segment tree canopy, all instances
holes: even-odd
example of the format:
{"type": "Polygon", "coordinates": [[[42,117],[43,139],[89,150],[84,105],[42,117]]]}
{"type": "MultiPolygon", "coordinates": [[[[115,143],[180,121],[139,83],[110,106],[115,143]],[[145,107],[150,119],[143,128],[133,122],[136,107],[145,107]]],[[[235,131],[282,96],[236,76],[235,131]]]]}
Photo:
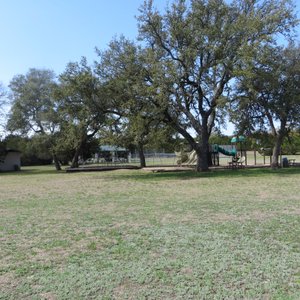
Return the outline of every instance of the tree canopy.
{"type": "Polygon", "coordinates": [[[142,41],[147,43],[148,53],[149,86],[157,93],[155,100],[164,113],[166,122],[170,123],[179,133],[183,135],[196,151],[198,156],[197,170],[208,170],[208,140],[214,126],[223,121],[223,109],[227,94],[230,90],[230,80],[236,76],[244,62],[258,50],[258,46],[264,43],[271,43],[277,33],[288,33],[295,26],[296,22],[292,7],[289,1],[282,0],[258,1],[234,1],[229,4],[222,0],[198,0],[190,1],[178,0],[173,2],[164,14],[155,9],[152,0],[147,0],[140,10],[139,23],[139,37],[142,41]],[[196,138],[191,134],[191,130],[196,133],[196,138]]]}
{"type": "Polygon", "coordinates": [[[122,37],[112,41],[107,50],[103,52],[99,52],[100,61],[97,66],[97,72],[105,86],[109,98],[113,102],[120,120],[116,125],[113,137],[115,142],[117,140],[127,146],[135,146],[139,153],[142,168],[146,166],[144,152],[144,147],[151,141],[155,140],[158,135],[163,136],[166,140],[174,131],[170,131],[170,125],[163,123],[163,117],[159,109],[149,100],[152,96],[147,87],[148,71],[145,66],[146,58],[146,51],[133,42],[122,37]]]}
{"type": "Polygon", "coordinates": [[[56,130],[57,121],[55,113],[55,105],[53,97],[53,90],[56,84],[55,79],[55,75],[52,70],[40,69],[30,69],[26,75],[16,75],[10,83],[9,87],[11,92],[10,96],[11,104],[12,104],[7,126],[10,131],[17,131],[23,134],[28,133],[52,133],[56,130]]]}
{"type": "MultiPolygon", "coordinates": [[[[123,37],[113,39],[105,51],[98,51],[99,59],[94,65],[89,65],[84,57],[80,62],[69,63],[63,73],[57,78],[51,70],[30,69],[27,74],[14,76],[9,86],[11,93],[11,109],[6,127],[12,132],[28,136],[35,135],[36,146],[42,142],[51,153],[58,169],[60,168],[57,153],[72,152],[72,167],[78,166],[78,157],[95,136],[105,136],[120,145],[133,145],[139,150],[143,166],[143,148],[150,142],[156,144],[157,140],[166,139],[175,134],[183,136],[197,155],[197,171],[207,171],[209,164],[209,140],[212,133],[217,131],[226,123],[229,107],[234,108],[231,117],[236,120],[241,129],[267,128],[272,130],[276,146],[273,155],[273,165],[278,164],[278,150],[288,132],[299,123],[299,47],[290,45],[286,48],[278,47],[275,42],[279,35],[292,39],[293,30],[298,23],[292,2],[288,0],[173,0],[164,11],[156,10],[153,0],[145,0],[139,11],[138,22],[139,35],[137,41],[130,41],[123,37]]],[[[2,89],[0,85],[0,106],[2,89]]]]}
{"type": "Polygon", "coordinates": [[[105,123],[106,115],[108,111],[108,102],[102,91],[100,83],[96,76],[95,76],[91,67],[87,64],[86,59],[83,58],[80,63],[69,63],[65,71],[59,76],[59,84],[56,93],[61,130],[60,135],[60,143],[69,145],[69,148],[75,152],[72,160],[71,167],[78,167],[78,158],[83,149],[83,147],[99,130],[105,123]]]}
{"type": "Polygon", "coordinates": [[[4,110],[3,109],[4,103],[5,105],[5,100],[6,92],[4,87],[2,83],[0,81],[0,111],[4,110]]]}
{"type": "MultiPolygon", "coordinates": [[[[5,105],[7,104],[6,97],[6,91],[2,83],[0,81],[0,129],[2,126],[5,127],[4,121],[5,109],[5,105]]],[[[1,131],[0,133],[0,139],[1,137],[1,131]]]]}
{"type": "Polygon", "coordinates": [[[57,106],[54,97],[54,90],[56,87],[55,75],[53,71],[45,69],[36,69],[32,68],[24,75],[16,75],[12,80],[9,85],[11,92],[10,98],[12,104],[7,123],[7,129],[12,132],[20,133],[22,135],[27,135],[38,134],[50,148],[57,171],[61,169],[55,151],[55,135],[57,132],[60,125],[57,110],[57,106]]]}
{"type": "Polygon", "coordinates": [[[290,45],[284,48],[282,47],[264,47],[259,55],[253,59],[251,72],[239,78],[237,91],[238,95],[236,105],[234,111],[238,109],[244,113],[240,114],[235,114],[235,118],[239,121],[241,127],[245,127],[252,131],[256,129],[270,130],[274,139],[273,143],[274,147],[272,161],[272,167],[278,167],[278,158],[283,141],[285,136],[300,124],[300,46],[290,45]]]}

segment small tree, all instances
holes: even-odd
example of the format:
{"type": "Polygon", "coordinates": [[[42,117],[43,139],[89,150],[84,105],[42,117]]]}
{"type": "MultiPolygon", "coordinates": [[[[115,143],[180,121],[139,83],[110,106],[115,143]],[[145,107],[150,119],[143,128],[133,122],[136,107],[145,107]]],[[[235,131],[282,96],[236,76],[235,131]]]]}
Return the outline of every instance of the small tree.
{"type": "Polygon", "coordinates": [[[65,148],[67,146],[74,151],[74,153],[71,164],[71,168],[78,167],[78,159],[82,151],[84,146],[90,139],[94,137],[99,130],[105,123],[108,106],[107,105],[107,100],[104,95],[99,81],[93,72],[92,68],[88,66],[85,58],[83,58],[80,63],[69,63],[64,73],[59,76],[59,86],[56,92],[56,97],[59,104],[59,110],[61,131],[60,136],[60,148],[65,148]]]}
{"type": "Polygon", "coordinates": [[[144,152],[144,148],[155,135],[157,131],[161,132],[161,127],[167,127],[167,125],[162,126],[162,115],[149,99],[149,91],[145,85],[148,74],[145,65],[145,54],[143,49],[139,47],[133,42],[121,37],[110,42],[109,49],[104,52],[99,52],[100,62],[97,66],[97,71],[99,76],[104,83],[110,99],[114,104],[115,110],[119,117],[119,122],[113,135],[111,141],[117,141],[126,146],[133,145],[137,149],[139,154],[141,167],[146,167],[146,162],[144,152]]]}
{"type": "Polygon", "coordinates": [[[37,134],[41,135],[47,144],[50,145],[50,150],[57,170],[61,169],[55,150],[56,141],[54,137],[56,132],[59,130],[59,120],[56,107],[57,107],[53,96],[53,92],[56,86],[55,75],[51,70],[41,69],[31,69],[24,75],[16,75],[12,80],[9,85],[11,92],[10,98],[12,104],[7,123],[7,129],[12,132],[15,132],[21,135],[28,135],[37,134]]]}
{"type": "Polygon", "coordinates": [[[261,54],[253,61],[251,72],[248,72],[240,78],[238,86],[239,97],[237,99],[235,111],[241,111],[244,113],[235,116],[238,121],[252,130],[259,128],[270,131],[273,137],[272,169],[278,167],[278,159],[284,139],[293,128],[299,126],[300,120],[300,47],[290,45],[286,48],[278,47],[264,47],[261,54]]]}

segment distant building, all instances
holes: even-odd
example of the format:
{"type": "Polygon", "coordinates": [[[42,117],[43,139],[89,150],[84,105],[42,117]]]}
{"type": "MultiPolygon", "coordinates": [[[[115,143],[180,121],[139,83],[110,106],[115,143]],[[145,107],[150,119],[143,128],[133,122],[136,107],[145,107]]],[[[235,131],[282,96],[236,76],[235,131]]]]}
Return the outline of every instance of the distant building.
{"type": "Polygon", "coordinates": [[[16,150],[8,149],[10,150],[6,150],[1,154],[0,155],[0,171],[16,171],[20,170],[21,166],[21,152],[16,150]]]}
{"type": "Polygon", "coordinates": [[[128,158],[129,152],[127,149],[120,147],[108,145],[101,145],[99,151],[96,155],[96,158],[98,161],[118,163],[116,162],[128,162],[128,158]]]}

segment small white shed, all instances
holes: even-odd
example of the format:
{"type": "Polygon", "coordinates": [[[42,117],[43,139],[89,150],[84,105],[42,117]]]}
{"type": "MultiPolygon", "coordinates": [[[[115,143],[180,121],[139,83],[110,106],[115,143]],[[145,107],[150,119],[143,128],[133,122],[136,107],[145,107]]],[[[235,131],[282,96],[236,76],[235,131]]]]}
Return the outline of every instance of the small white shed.
{"type": "Polygon", "coordinates": [[[0,171],[16,171],[20,170],[21,166],[21,152],[20,152],[16,150],[6,150],[4,154],[0,158],[0,171]]]}

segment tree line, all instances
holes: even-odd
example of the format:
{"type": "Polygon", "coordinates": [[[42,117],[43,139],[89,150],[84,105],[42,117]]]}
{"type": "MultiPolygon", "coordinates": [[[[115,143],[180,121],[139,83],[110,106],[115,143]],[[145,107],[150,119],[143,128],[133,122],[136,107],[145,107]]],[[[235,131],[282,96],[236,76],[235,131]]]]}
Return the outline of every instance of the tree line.
{"type": "Polygon", "coordinates": [[[139,36],[133,41],[121,37],[113,39],[104,51],[97,50],[99,60],[90,66],[84,57],[80,62],[69,63],[64,72],[57,77],[51,70],[30,69],[27,74],[15,76],[9,84],[11,107],[6,126],[7,131],[27,136],[36,136],[51,152],[56,168],[60,169],[59,155],[64,152],[72,151],[72,167],[78,166],[78,158],[84,147],[96,136],[103,137],[119,145],[134,145],[140,153],[141,165],[146,165],[142,150],[149,141],[167,140],[176,135],[182,137],[197,154],[197,171],[207,171],[209,167],[208,158],[210,136],[229,120],[236,124],[237,132],[250,135],[254,132],[269,132],[272,136],[273,147],[272,168],[277,167],[280,150],[285,138],[300,127],[300,47],[293,37],[294,29],[298,24],[293,5],[290,0],[237,0],[229,3],[223,0],[174,0],[163,13],[157,10],[152,0],[145,0],[139,11],[138,22],[139,36]],[[279,35],[289,41],[285,47],[276,43],[279,35]]]}

